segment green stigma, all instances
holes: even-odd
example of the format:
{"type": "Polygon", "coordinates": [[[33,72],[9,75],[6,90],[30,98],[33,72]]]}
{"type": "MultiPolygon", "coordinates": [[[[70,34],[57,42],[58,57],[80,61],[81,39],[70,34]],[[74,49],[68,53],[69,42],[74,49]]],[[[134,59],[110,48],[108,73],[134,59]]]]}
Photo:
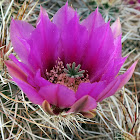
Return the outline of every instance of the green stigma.
{"type": "Polygon", "coordinates": [[[72,67],[70,67],[70,64],[68,64],[66,65],[67,69],[65,67],[64,71],[68,77],[75,78],[81,77],[85,75],[82,74],[86,71],[84,70],[80,70],[81,65],[79,64],[76,68],[76,64],[74,61],[72,64],[72,67]]]}

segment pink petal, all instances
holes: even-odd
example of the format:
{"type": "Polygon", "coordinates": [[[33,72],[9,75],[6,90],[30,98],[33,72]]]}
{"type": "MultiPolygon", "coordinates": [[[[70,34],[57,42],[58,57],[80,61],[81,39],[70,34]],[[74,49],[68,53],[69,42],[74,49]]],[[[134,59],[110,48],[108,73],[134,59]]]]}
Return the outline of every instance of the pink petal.
{"type": "Polygon", "coordinates": [[[87,46],[88,37],[88,33],[85,27],[79,24],[79,19],[77,14],[75,12],[75,16],[71,19],[67,25],[66,24],[61,35],[61,44],[59,49],[61,53],[60,56],[61,60],[65,61],[64,62],[64,64],[76,62],[77,65],[80,64],[83,58],[84,53],[85,49],[87,46]]]}
{"type": "Polygon", "coordinates": [[[119,37],[117,36],[121,35],[122,31],[121,30],[121,25],[119,17],[112,25],[111,27],[113,34],[114,38],[119,37]]]}
{"type": "Polygon", "coordinates": [[[133,63],[131,67],[122,75],[120,75],[116,78],[119,79],[121,80],[121,82],[117,90],[121,89],[130,79],[135,69],[137,62],[138,64],[138,59],[137,61],[133,63]]]}
{"type": "Polygon", "coordinates": [[[27,83],[24,83],[26,82],[19,80],[21,79],[13,78],[13,81],[17,83],[16,84],[20,87],[30,100],[32,102],[35,104],[37,104],[42,105],[42,104],[44,100],[43,99],[33,87],[27,83]]]}
{"type": "Polygon", "coordinates": [[[127,57],[123,58],[122,58],[111,60],[102,71],[103,71],[102,76],[100,76],[100,80],[102,81],[107,80],[109,82],[116,77],[120,70],[120,69],[124,63],[127,58],[127,57]]]}
{"type": "Polygon", "coordinates": [[[5,61],[5,63],[8,69],[8,71],[12,77],[15,77],[25,82],[27,82],[27,76],[15,63],[9,60],[5,61]]]}
{"type": "MultiPolygon", "coordinates": [[[[27,76],[26,79],[28,83],[34,87],[38,87],[36,83],[34,82],[38,82],[38,78],[37,81],[34,77],[34,73],[29,69],[27,65],[23,63],[18,61],[16,57],[12,54],[8,57],[19,67],[19,70],[20,68],[23,72],[24,70],[24,72],[27,76]]],[[[19,78],[15,76],[15,78],[18,78],[19,80],[19,78]]]]}
{"type": "Polygon", "coordinates": [[[56,84],[51,84],[47,86],[45,86],[40,88],[39,93],[41,96],[51,104],[56,106],[60,108],[67,108],[71,106],[75,101],[76,100],[74,91],[73,91],[62,85],[56,84]]]}
{"type": "Polygon", "coordinates": [[[105,89],[106,85],[106,81],[99,81],[101,82],[89,83],[82,83],[80,84],[76,93],[76,99],[78,99],[78,100],[84,96],[86,95],[90,95],[92,98],[96,99],[97,96],[105,89]]]}
{"type": "Polygon", "coordinates": [[[96,11],[92,12],[85,20],[83,20],[81,24],[83,25],[88,29],[89,35],[93,34],[93,31],[97,28],[103,25],[104,23],[105,25],[104,19],[103,19],[101,14],[98,12],[98,8],[97,7],[96,11]]]}
{"type": "MultiPolygon", "coordinates": [[[[85,57],[84,61],[82,65],[82,69],[86,69],[88,72],[90,77],[88,78],[92,79],[100,70],[102,70],[112,57],[114,50],[115,50],[114,41],[113,35],[111,30],[110,27],[109,23],[108,23],[104,25],[95,30],[91,37],[89,41],[89,45],[87,50],[85,52],[85,57]]],[[[97,80],[99,79],[95,79],[95,81],[97,80]]]]}
{"type": "Polygon", "coordinates": [[[23,62],[26,63],[27,63],[28,59],[29,51],[30,51],[30,47],[27,41],[31,34],[34,29],[35,28],[31,25],[23,21],[17,20],[12,20],[10,27],[10,37],[15,51],[23,62]]]}
{"type": "Polygon", "coordinates": [[[31,77],[30,74],[27,79],[28,83],[31,85],[38,91],[40,90],[40,87],[46,86],[52,83],[50,83],[50,82],[42,77],[41,78],[41,73],[39,69],[34,76],[35,77],[31,77]]]}
{"type": "Polygon", "coordinates": [[[119,80],[121,79],[115,79],[108,85],[107,85],[105,89],[100,93],[99,94],[96,98],[96,101],[99,102],[100,102],[104,99],[110,96],[114,95],[117,90],[118,87],[121,81],[119,80]]]}
{"type": "Polygon", "coordinates": [[[46,86],[50,84],[51,84],[51,83],[42,77],[41,78],[41,74],[40,70],[38,70],[35,76],[34,80],[36,84],[40,87],[46,86]]]}
{"type": "Polygon", "coordinates": [[[100,80],[102,81],[107,80],[109,82],[113,79],[115,78],[119,71],[121,67],[124,63],[127,58],[128,57],[123,58],[121,55],[121,51],[122,47],[121,42],[121,36],[118,36],[114,41],[114,52],[112,52],[110,59],[110,61],[109,59],[105,66],[97,71],[95,75],[92,75],[94,76],[90,78],[91,83],[92,82],[96,81],[100,81],[100,80]]]}
{"type": "Polygon", "coordinates": [[[74,113],[81,112],[85,112],[93,109],[96,108],[97,104],[95,99],[94,99],[90,96],[87,95],[81,98],[73,104],[71,108],[68,112],[72,112],[74,113]]]}
{"type": "Polygon", "coordinates": [[[25,72],[23,73],[27,73],[26,74],[31,76],[32,78],[34,74],[34,73],[31,69],[31,67],[30,67],[25,64],[21,62],[12,54],[10,54],[9,58],[23,71],[25,72]]]}
{"type": "Polygon", "coordinates": [[[117,37],[116,37],[114,41],[115,50],[115,54],[114,57],[118,57],[118,58],[122,57],[122,46],[121,39],[122,35],[121,35],[117,37]]]}
{"type": "Polygon", "coordinates": [[[54,65],[56,60],[58,56],[57,57],[57,52],[59,37],[59,33],[55,24],[50,21],[47,14],[45,10],[41,7],[40,16],[39,16],[36,29],[32,32],[32,35],[29,41],[31,48],[32,51],[30,52],[29,59],[28,59],[30,64],[32,64],[32,66],[35,71],[39,69],[41,69],[41,75],[44,76],[47,68],[48,72],[54,65]]]}
{"type": "Polygon", "coordinates": [[[66,4],[57,11],[57,12],[53,17],[53,21],[57,26],[60,30],[64,30],[62,29],[66,26],[64,25],[67,25],[70,20],[74,17],[75,13],[75,12],[72,8],[68,6],[68,2],[66,2],[66,4]]]}
{"type": "Polygon", "coordinates": [[[137,60],[124,74],[119,76],[112,81],[105,89],[105,90],[102,91],[97,98],[98,103],[99,102],[108,97],[111,96],[125,85],[130,79],[134,71],[135,67],[137,63],[137,60]]]}

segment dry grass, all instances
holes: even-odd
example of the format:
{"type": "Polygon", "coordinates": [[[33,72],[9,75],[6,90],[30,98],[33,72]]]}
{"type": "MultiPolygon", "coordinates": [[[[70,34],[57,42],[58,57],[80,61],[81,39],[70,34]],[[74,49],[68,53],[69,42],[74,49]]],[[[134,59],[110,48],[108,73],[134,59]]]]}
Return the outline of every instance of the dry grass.
{"type": "MultiPolygon", "coordinates": [[[[65,0],[50,0],[46,1],[20,0],[4,0],[0,2],[0,80],[0,128],[1,133],[0,136],[2,140],[15,140],[22,139],[26,140],[29,139],[33,140],[40,139],[38,140],[51,139],[81,139],[85,140],[102,139],[128,140],[139,139],[140,129],[139,103],[140,99],[139,92],[140,94],[140,61],[138,64],[133,76],[126,86],[120,92],[98,104],[96,112],[97,116],[92,119],[87,119],[79,114],[75,116],[71,115],[65,117],[59,116],[50,116],[45,112],[44,112],[40,106],[32,104],[28,100],[24,94],[14,83],[9,80],[9,76],[5,66],[3,62],[8,59],[8,55],[12,52],[14,53],[13,48],[10,41],[9,32],[9,27],[11,19],[11,16],[17,19],[24,20],[34,25],[37,19],[41,5],[46,9],[50,17],[51,18],[60,7],[65,4],[65,0]]],[[[120,0],[113,1],[113,0],[109,4],[105,3],[98,3],[99,9],[106,21],[110,19],[113,21],[119,16],[122,24],[123,38],[122,37],[123,49],[123,56],[130,55],[127,61],[123,67],[120,72],[124,72],[133,62],[139,58],[140,54],[139,52],[140,48],[140,12],[137,8],[139,4],[132,5],[128,5],[120,0]]],[[[81,14],[81,20],[88,16],[98,5],[92,0],[72,0],[68,2],[75,8],[76,8],[80,16],[81,14]]]]}

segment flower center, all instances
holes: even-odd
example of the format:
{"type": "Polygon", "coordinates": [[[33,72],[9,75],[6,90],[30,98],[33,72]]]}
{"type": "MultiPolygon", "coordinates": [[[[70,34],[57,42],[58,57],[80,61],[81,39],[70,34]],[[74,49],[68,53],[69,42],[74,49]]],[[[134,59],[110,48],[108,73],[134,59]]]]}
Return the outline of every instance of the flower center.
{"type": "Polygon", "coordinates": [[[84,70],[82,70],[80,69],[81,65],[79,64],[76,68],[76,63],[74,62],[71,64],[66,64],[66,68],[65,68],[63,63],[59,58],[56,62],[56,65],[49,71],[50,72],[46,71],[46,76],[47,80],[51,82],[52,83],[56,84],[60,84],[66,86],[71,89],[75,91],[76,92],[80,83],[90,82],[89,79],[88,72],[84,70]]]}
{"type": "Polygon", "coordinates": [[[75,68],[76,64],[74,61],[72,64],[72,66],[71,68],[71,64],[67,64],[66,67],[67,65],[67,70],[65,67],[64,71],[66,74],[66,76],[73,78],[83,77],[85,75],[83,75],[85,72],[85,70],[80,70],[81,65],[80,64],[76,67],[75,68]]]}

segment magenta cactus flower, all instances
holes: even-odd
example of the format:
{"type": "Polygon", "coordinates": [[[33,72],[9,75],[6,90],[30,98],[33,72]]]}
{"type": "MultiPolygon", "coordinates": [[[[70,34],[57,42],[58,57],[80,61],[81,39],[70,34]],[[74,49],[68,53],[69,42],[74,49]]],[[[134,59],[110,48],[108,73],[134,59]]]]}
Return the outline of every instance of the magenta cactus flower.
{"type": "Polygon", "coordinates": [[[122,75],[117,75],[126,58],[121,56],[121,27],[119,19],[110,27],[110,22],[105,23],[97,8],[95,12],[91,13],[87,18],[80,23],[78,13],[66,3],[54,16],[52,23],[49,19],[47,14],[41,6],[40,14],[36,24],[36,28],[26,22],[17,20],[12,20],[10,27],[11,40],[15,51],[18,55],[21,61],[19,61],[12,53],[9,60],[5,62],[12,79],[23,91],[34,104],[42,105],[45,110],[50,114],[59,114],[63,112],[70,113],[77,113],[79,112],[85,114],[96,108],[98,102],[100,102],[104,99],[115,94],[125,84],[126,84],[131,77],[137,62],[136,62],[122,75]]]}

